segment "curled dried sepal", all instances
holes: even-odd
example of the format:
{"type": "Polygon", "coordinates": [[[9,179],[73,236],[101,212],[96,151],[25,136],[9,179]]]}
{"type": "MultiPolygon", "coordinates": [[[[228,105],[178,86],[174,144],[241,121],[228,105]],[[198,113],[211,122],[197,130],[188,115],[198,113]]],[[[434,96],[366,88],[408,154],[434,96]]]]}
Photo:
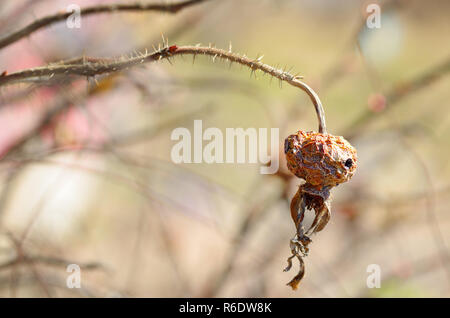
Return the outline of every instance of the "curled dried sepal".
{"type": "Polygon", "coordinates": [[[285,272],[290,270],[292,266],[292,259],[293,257],[297,257],[299,261],[300,265],[299,271],[297,275],[288,283],[287,284],[289,287],[290,285],[293,290],[297,290],[300,283],[305,274],[305,267],[303,259],[300,255],[296,254],[295,254],[288,258],[288,265],[284,270],[285,272]]]}
{"type": "Polygon", "coordinates": [[[292,218],[297,230],[298,239],[304,243],[310,239],[304,235],[305,233],[309,235],[322,230],[327,223],[330,217],[330,208],[331,200],[329,188],[325,187],[320,191],[308,184],[305,184],[300,186],[297,192],[291,200],[290,209],[292,218]],[[315,213],[315,218],[309,230],[305,232],[303,228],[302,223],[306,210],[313,210],[315,213]]]}
{"type": "Polygon", "coordinates": [[[284,270],[284,272],[289,271],[292,267],[292,259],[296,256],[299,261],[300,266],[298,274],[286,285],[292,286],[290,287],[294,290],[296,290],[300,282],[305,274],[305,267],[303,259],[303,256],[307,256],[308,250],[307,245],[312,241],[305,236],[301,236],[297,234],[290,242],[290,247],[292,255],[287,259],[288,265],[284,270]]]}

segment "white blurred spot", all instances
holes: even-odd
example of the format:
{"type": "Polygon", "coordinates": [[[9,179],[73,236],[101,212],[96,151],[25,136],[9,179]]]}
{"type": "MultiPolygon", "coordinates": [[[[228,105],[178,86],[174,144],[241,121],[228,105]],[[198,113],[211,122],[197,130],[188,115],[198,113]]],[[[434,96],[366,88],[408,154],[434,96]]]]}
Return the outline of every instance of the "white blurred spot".
{"type": "Polygon", "coordinates": [[[383,20],[381,28],[365,29],[360,35],[359,39],[362,52],[367,59],[376,64],[389,62],[398,55],[402,47],[403,41],[403,28],[401,23],[395,15],[389,14],[383,14],[382,17],[383,20]]]}

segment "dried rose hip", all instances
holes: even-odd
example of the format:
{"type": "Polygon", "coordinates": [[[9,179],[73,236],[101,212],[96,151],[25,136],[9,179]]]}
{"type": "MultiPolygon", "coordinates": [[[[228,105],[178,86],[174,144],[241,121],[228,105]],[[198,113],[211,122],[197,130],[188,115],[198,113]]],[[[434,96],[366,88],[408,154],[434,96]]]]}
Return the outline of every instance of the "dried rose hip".
{"type": "Polygon", "coordinates": [[[298,132],[287,137],[285,141],[285,151],[288,169],[298,177],[304,179],[307,183],[320,189],[323,187],[332,187],[349,180],[353,175],[356,169],[357,163],[357,157],[355,148],[347,141],[343,137],[313,132],[298,131],[298,132]]]}

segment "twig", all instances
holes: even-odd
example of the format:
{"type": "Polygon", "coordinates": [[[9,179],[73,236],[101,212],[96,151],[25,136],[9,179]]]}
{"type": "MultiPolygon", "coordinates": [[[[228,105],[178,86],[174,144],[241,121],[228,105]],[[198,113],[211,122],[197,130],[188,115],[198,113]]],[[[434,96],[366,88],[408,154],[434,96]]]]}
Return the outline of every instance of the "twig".
{"type": "MultiPolygon", "coordinates": [[[[38,135],[42,128],[51,123],[53,119],[62,113],[73,104],[73,100],[64,94],[64,95],[48,108],[44,114],[38,119],[36,124],[25,134],[21,137],[16,140],[2,155],[2,160],[12,156],[22,149],[25,144],[34,137],[38,135]]],[[[83,92],[82,94],[78,94],[74,99],[80,99],[85,97],[86,93],[83,92]]],[[[93,94],[96,92],[89,92],[89,94],[93,94]]],[[[0,215],[1,213],[1,207],[0,209],[0,215]]]]}
{"type": "Polygon", "coordinates": [[[348,137],[346,139],[351,139],[361,134],[362,131],[366,130],[368,123],[378,117],[377,115],[384,114],[405,97],[412,93],[424,88],[433,83],[450,71],[450,58],[447,58],[446,60],[416,77],[408,81],[403,82],[396,85],[385,94],[387,107],[383,112],[375,113],[367,109],[353,122],[349,125],[347,131],[342,134],[348,137]]]}
{"type": "Polygon", "coordinates": [[[450,291],[450,269],[447,265],[450,259],[450,255],[445,240],[445,238],[441,230],[438,219],[436,215],[436,198],[433,180],[428,167],[422,158],[412,146],[402,137],[400,140],[405,148],[406,148],[419,165],[427,185],[426,208],[426,217],[429,228],[437,249],[438,251],[439,259],[446,275],[448,284],[447,287],[450,291]]]}
{"type": "Polygon", "coordinates": [[[170,60],[171,57],[179,55],[204,55],[211,56],[214,60],[221,59],[240,64],[251,69],[253,73],[259,70],[291,85],[302,89],[310,98],[314,105],[319,125],[318,129],[320,133],[326,133],[325,117],[323,107],[317,94],[306,84],[299,80],[301,76],[293,75],[283,70],[275,68],[261,62],[261,57],[253,59],[235,54],[231,52],[211,47],[189,46],[183,46],[179,47],[175,45],[171,46],[165,45],[164,48],[157,50],[152,53],[138,53],[137,56],[117,58],[103,58],[83,57],[45,66],[19,71],[0,77],[0,86],[2,86],[13,83],[37,80],[48,80],[58,75],[74,75],[88,77],[104,74],[117,72],[134,66],[165,59],[170,60]]]}
{"type": "MultiPolygon", "coordinates": [[[[430,256],[422,257],[411,263],[411,269],[414,274],[414,278],[416,279],[422,275],[429,273],[438,268],[441,264],[438,260],[440,256],[438,255],[432,255],[430,256]]],[[[382,278],[381,284],[383,285],[391,281],[395,281],[399,283],[408,283],[410,278],[408,277],[404,279],[398,271],[399,270],[391,269],[387,273],[383,273],[382,278]]],[[[373,297],[373,289],[369,289],[365,286],[354,295],[357,297],[373,297]]],[[[450,264],[447,262],[446,266],[448,267],[450,264]]],[[[399,297],[399,295],[395,295],[395,297],[399,297]]],[[[384,297],[389,297],[385,295],[384,297]]],[[[442,295],[437,296],[441,297],[442,295]]]]}
{"type": "MultiPolygon", "coordinates": [[[[1,16],[0,27],[0,29],[3,29],[18,21],[20,21],[22,17],[26,14],[37,4],[43,0],[29,0],[27,1],[22,3],[18,6],[16,7],[10,12],[5,16],[1,16]]],[[[0,6],[0,10],[5,9],[0,6]]],[[[3,5],[4,1],[2,4],[3,5]]]]}
{"type": "MultiPolygon", "coordinates": [[[[48,286],[50,286],[54,289],[60,289],[61,291],[69,293],[77,296],[81,296],[94,298],[97,297],[101,297],[102,293],[96,289],[94,290],[90,285],[87,289],[87,284],[85,280],[80,288],[67,289],[66,278],[60,275],[50,274],[46,274],[41,276],[48,286]]],[[[33,287],[35,283],[35,276],[27,273],[21,276],[21,280],[16,282],[16,285],[22,287],[33,287]]],[[[0,276],[0,290],[4,288],[8,283],[7,279],[0,276]]]]}
{"type": "MultiPolygon", "coordinates": [[[[364,14],[359,17],[354,30],[349,38],[346,42],[346,45],[338,60],[331,66],[327,70],[322,77],[321,86],[323,88],[328,88],[331,86],[344,75],[345,71],[345,65],[350,55],[354,54],[355,44],[361,54],[359,39],[361,33],[368,29],[366,23],[368,15],[364,14]]],[[[397,0],[387,0],[376,3],[380,6],[380,11],[385,15],[397,9],[401,6],[401,2],[397,0]]],[[[363,62],[368,66],[365,60],[363,62]]]]}
{"type": "MultiPolygon", "coordinates": [[[[235,265],[237,259],[243,249],[246,242],[254,227],[262,221],[264,215],[274,204],[278,203],[279,195],[279,194],[271,196],[262,201],[258,201],[250,206],[246,206],[244,210],[246,210],[246,215],[241,224],[234,239],[234,245],[231,247],[223,268],[217,275],[203,293],[202,297],[217,297],[217,296],[224,286],[233,272],[235,265]]],[[[261,184],[260,179],[256,179],[255,184],[261,184]]]]}
{"type": "MultiPolygon", "coordinates": [[[[80,9],[80,14],[83,16],[105,13],[122,12],[136,12],[155,11],[171,13],[176,13],[183,9],[192,5],[199,4],[208,0],[188,0],[183,2],[173,3],[149,4],[144,3],[120,4],[111,4],[97,5],[80,9]]],[[[41,18],[35,21],[21,29],[7,35],[0,39],[0,49],[5,47],[29,35],[42,28],[66,19],[74,13],[70,12],[63,12],[58,13],[41,18]]]]}
{"type": "Polygon", "coordinates": [[[66,266],[73,263],[79,264],[80,268],[88,270],[105,269],[104,265],[97,262],[81,263],[78,261],[71,261],[56,257],[45,256],[37,255],[23,255],[21,258],[17,257],[5,262],[0,265],[0,270],[4,270],[9,268],[20,263],[30,263],[28,262],[37,263],[41,263],[46,265],[55,266],[66,266]]]}

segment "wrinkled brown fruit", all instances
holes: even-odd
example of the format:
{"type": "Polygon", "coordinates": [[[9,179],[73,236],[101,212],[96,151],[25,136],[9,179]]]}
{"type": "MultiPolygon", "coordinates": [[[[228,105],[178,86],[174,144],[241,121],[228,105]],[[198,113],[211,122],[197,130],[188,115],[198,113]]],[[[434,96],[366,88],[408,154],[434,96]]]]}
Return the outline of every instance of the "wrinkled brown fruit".
{"type": "Polygon", "coordinates": [[[349,180],[353,175],[357,166],[357,155],[354,147],[342,137],[319,133],[299,131],[287,137],[285,141],[285,151],[288,169],[295,175],[306,181],[300,187],[292,199],[290,207],[292,218],[296,227],[295,237],[291,241],[291,248],[292,256],[288,258],[288,266],[285,271],[289,270],[292,265],[292,257],[298,257],[300,264],[300,272],[287,284],[296,290],[305,273],[305,267],[302,257],[306,256],[309,250],[308,245],[312,242],[309,236],[324,229],[330,218],[330,209],[331,201],[330,192],[331,188],[349,180]],[[310,228],[305,231],[302,223],[306,210],[314,210],[315,218],[310,228]]]}

